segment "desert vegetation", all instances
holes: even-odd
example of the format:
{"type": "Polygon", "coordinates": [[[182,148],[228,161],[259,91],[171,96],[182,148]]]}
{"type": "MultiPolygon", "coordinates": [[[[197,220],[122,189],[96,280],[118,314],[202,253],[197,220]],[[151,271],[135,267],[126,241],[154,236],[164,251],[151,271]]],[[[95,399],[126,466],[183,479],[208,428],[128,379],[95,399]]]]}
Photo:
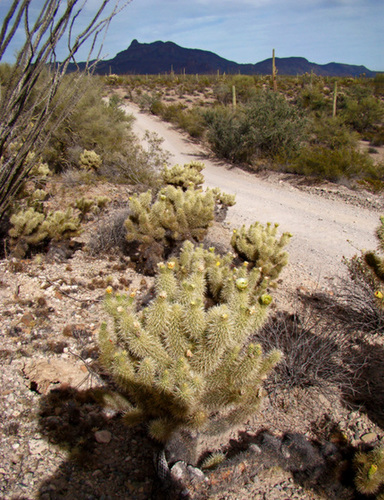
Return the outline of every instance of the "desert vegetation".
{"type": "Polygon", "coordinates": [[[272,91],[273,85],[270,77],[263,76],[221,75],[161,75],[144,77],[134,76],[120,76],[114,84],[120,88],[124,97],[137,103],[144,109],[185,130],[194,138],[206,141],[216,155],[233,162],[246,164],[254,169],[267,168],[335,181],[362,182],[380,189],[383,178],[383,161],[375,159],[375,148],[383,146],[383,108],[381,74],[374,79],[333,78],[310,75],[291,77],[279,76],[277,92],[272,91]],[[369,154],[360,148],[361,140],[370,145],[369,154]]]}
{"type": "MultiPolygon", "coordinates": [[[[37,145],[25,151],[24,139],[12,135],[0,157],[1,167],[23,164],[16,190],[9,191],[1,221],[2,261],[13,276],[21,274],[26,266],[37,266],[41,275],[52,260],[68,272],[70,259],[79,250],[86,266],[94,259],[115,260],[116,277],[101,273],[86,286],[99,294],[94,300],[99,316],[98,341],[91,367],[104,383],[93,395],[98,405],[117,408],[127,424],[137,426],[153,439],[153,449],[162,449],[156,460],[157,473],[166,481],[176,480],[167,464],[171,442],[186,439],[189,454],[201,438],[206,444],[196,455],[193,466],[219,470],[211,485],[220,482],[220,472],[240,458],[227,442],[213,445],[210,437],[230,433],[251,419],[265,400],[287,405],[302,391],[315,390],[331,400],[335,393],[351,408],[363,408],[382,430],[383,415],[372,402],[384,402],[384,384],[363,375],[383,331],[383,220],[378,221],[379,250],[366,251],[345,262],[351,276],[330,296],[315,297],[301,293],[294,310],[277,310],[275,291],[285,292],[280,276],[289,259],[286,247],[292,235],[280,232],[278,223],[255,223],[235,229],[224,244],[213,241],[210,230],[221,225],[235,198],[217,189],[204,189],[204,164],[168,165],[158,137],[148,136],[149,148],[144,150],[132,133],[132,120],[120,107],[126,98],[188,132],[194,139],[206,142],[215,155],[253,170],[271,169],[336,181],[349,181],[381,191],[384,180],[384,165],[374,160],[375,149],[383,145],[383,108],[382,79],[337,79],[305,75],[294,78],[278,77],[276,93],[268,77],[233,75],[85,76],[75,84],[80,96],[68,114],[63,112],[68,91],[74,84],[74,75],[64,75],[53,99],[51,114],[55,127],[42,122],[37,145]],[[122,274],[129,268],[138,283],[144,281],[145,295],[122,274]],[[358,144],[368,140],[372,151],[364,154],[358,144]]],[[[317,457],[299,481],[316,491],[328,491],[322,481],[330,468],[348,468],[344,497],[381,492],[383,480],[383,447],[352,443],[352,432],[348,428],[339,447],[328,453],[302,437],[287,437],[291,447],[317,457]]],[[[39,90],[49,85],[49,72],[41,71],[26,104],[28,122],[39,112],[39,90]]],[[[6,98],[14,69],[5,64],[0,65],[1,100],[6,98]]],[[[324,441],[335,441],[330,425],[320,438],[324,441]]],[[[40,318],[50,312],[40,296],[40,318]]],[[[270,454],[273,440],[263,437],[262,442],[270,454]]],[[[16,292],[12,300],[20,307],[24,306],[16,292]]],[[[31,328],[39,331],[39,321],[31,328]]]]}

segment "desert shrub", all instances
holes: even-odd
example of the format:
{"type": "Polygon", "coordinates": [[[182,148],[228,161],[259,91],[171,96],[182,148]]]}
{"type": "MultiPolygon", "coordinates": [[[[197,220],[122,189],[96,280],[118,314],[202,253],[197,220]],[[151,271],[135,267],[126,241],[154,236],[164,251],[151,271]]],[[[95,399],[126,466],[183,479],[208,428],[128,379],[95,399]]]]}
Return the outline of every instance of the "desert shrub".
{"type": "Polygon", "coordinates": [[[309,110],[318,114],[322,115],[324,111],[330,112],[332,108],[332,102],[323,90],[317,86],[305,86],[298,96],[297,101],[298,105],[304,109],[309,110]]]}
{"type": "Polygon", "coordinates": [[[102,362],[118,385],[121,392],[131,404],[131,409],[126,412],[125,421],[132,425],[142,422],[148,423],[150,435],[160,441],[167,441],[172,433],[181,428],[197,429],[201,432],[218,433],[244,421],[256,411],[263,395],[262,381],[281,358],[280,351],[273,351],[264,357],[260,346],[249,342],[249,334],[262,325],[267,315],[269,305],[272,299],[269,295],[260,295],[253,285],[257,269],[249,272],[242,270],[242,278],[238,277],[237,270],[228,266],[228,273],[232,279],[221,285],[223,292],[214,306],[206,302],[206,292],[210,287],[210,266],[205,259],[206,251],[186,242],[179,258],[160,265],[155,284],[156,296],[144,309],[139,309],[134,292],[129,295],[114,295],[108,289],[105,306],[112,322],[101,327],[99,340],[102,362]]]}
{"type": "Polygon", "coordinates": [[[376,147],[380,147],[384,145],[384,126],[380,126],[382,127],[378,127],[378,129],[372,133],[370,140],[370,142],[371,146],[376,147]]]}
{"type": "Polygon", "coordinates": [[[178,116],[176,123],[179,127],[186,131],[191,137],[196,138],[201,138],[204,134],[206,128],[205,123],[202,112],[199,108],[194,108],[183,110],[178,116]]]}
{"type": "Polygon", "coordinates": [[[260,152],[269,156],[273,156],[279,154],[288,157],[298,149],[304,137],[307,123],[303,115],[281,95],[277,93],[269,91],[263,91],[258,94],[257,98],[250,102],[247,112],[247,116],[251,124],[251,134],[260,152]]]}
{"type": "Polygon", "coordinates": [[[208,128],[207,137],[209,143],[212,149],[219,157],[227,159],[233,162],[250,162],[256,151],[256,145],[251,141],[249,141],[250,135],[250,125],[247,120],[244,112],[239,110],[235,111],[230,108],[224,107],[216,107],[203,113],[208,128]]]}
{"type": "Polygon", "coordinates": [[[198,108],[187,109],[185,105],[179,103],[167,105],[160,100],[155,100],[150,106],[149,111],[166,121],[176,125],[187,132],[191,137],[198,138],[203,135],[205,128],[205,124],[203,116],[201,112],[198,108]]]}
{"type": "Polygon", "coordinates": [[[346,99],[345,107],[342,111],[342,116],[346,123],[352,126],[357,132],[364,134],[376,129],[376,126],[382,122],[384,114],[384,107],[383,103],[372,95],[363,96],[359,95],[355,96],[351,96],[346,99]]]}
{"type": "Polygon", "coordinates": [[[161,148],[162,139],[157,134],[146,131],[142,145],[138,139],[132,135],[125,145],[124,150],[112,152],[104,162],[99,171],[99,175],[115,183],[126,183],[142,185],[149,187],[157,187],[161,181],[159,175],[159,171],[168,160],[169,154],[161,148]]]}
{"type": "Polygon", "coordinates": [[[326,320],[326,315],[318,311],[309,303],[298,304],[295,313],[280,312],[270,317],[262,329],[253,336],[253,341],[261,344],[264,350],[279,349],[283,354],[283,358],[268,382],[268,390],[277,392],[286,389],[315,387],[328,394],[333,391],[335,386],[347,393],[354,392],[354,381],[359,374],[351,358],[349,358],[350,367],[345,361],[346,356],[350,354],[351,338],[348,332],[339,328],[333,323],[326,320]]]}
{"type": "Polygon", "coordinates": [[[384,333],[384,314],[382,296],[382,284],[367,264],[365,255],[361,254],[348,259],[343,259],[348,271],[348,278],[342,280],[338,287],[335,290],[335,299],[332,310],[334,315],[343,321],[347,328],[354,332],[359,331],[371,334],[384,333]]]}
{"type": "Polygon", "coordinates": [[[149,140],[148,152],[143,148],[131,130],[132,117],[124,112],[120,106],[120,100],[112,98],[108,101],[102,99],[102,87],[100,79],[93,76],[90,81],[86,81],[87,89],[84,95],[72,113],[54,133],[44,153],[44,158],[54,170],[64,172],[69,169],[75,170],[84,159],[84,151],[88,151],[87,155],[97,155],[101,159],[93,161],[92,169],[105,178],[120,183],[141,183],[151,185],[157,184],[157,176],[153,165],[158,166],[157,162],[162,155],[156,141],[149,140]]]}
{"type": "Polygon", "coordinates": [[[227,105],[232,104],[232,87],[235,86],[236,92],[236,98],[239,103],[246,103],[253,99],[257,93],[257,89],[254,77],[245,75],[235,75],[227,80],[220,82],[212,88],[214,96],[220,104],[227,105]]]}
{"type": "Polygon", "coordinates": [[[294,106],[287,102],[285,98],[279,94],[268,91],[262,91],[245,105],[234,110],[228,108],[220,107],[206,111],[204,115],[208,128],[207,138],[216,154],[235,162],[250,162],[255,155],[271,157],[278,155],[285,158],[289,157],[299,148],[305,133],[306,122],[294,106]]]}
{"type": "MultiPolygon", "coordinates": [[[[129,137],[129,126],[131,118],[122,111],[116,104],[105,102],[102,98],[102,86],[100,80],[96,77],[89,77],[83,84],[86,90],[73,112],[54,133],[45,152],[45,159],[52,167],[59,171],[71,166],[76,168],[80,155],[84,150],[93,151],[99,155],[103,161],[107,159],[108,155],[116,151],[122,151],[129,137]]],[[[70,77],[66,85],[71,85],[70,77]]],[[[61,92],[66,92],[64,87],[61,92]]]]}
{"type": "Polygon", "coordinates": [[[325,146],[314,145],[314,146],[303,147],[296,159],[289,164],[288,170],[295,173],[327,179],[334,182],[348,178],[362,178],[367,177],[375,179],[380,178],[382,174],[379,168],[376,167],[368,154],[345,146],[335,149],[331,149],[325,146]]]}
{"type": "Polygon", "coordinates": [[[333,150],[335,150],[341,147],[352,148],[356,148],[358,144],[358,134],[350,129],[343,121],[340,117],[332,117],[322,116],[319,118],[315,118],[309,121],[308,126],[308,138],[307,143],[311,145],[319,145],[327,147],[333,150]]]}
{"type": "Polygon", "coordinates": [[[374,80],[374,93],[376,96],[380,96],[384,95],[384,74],[380,73],[376,73],[374,80]]]}
{"type": "Polygon", "coordinates": [[[107,252],[116,251],[120,251],[123,253],[128,253],[128,243],[126,237],[127,231],[124,224],[130,213],[128,209],[120,209],[108,215],[100,220],[97,224],[97,229],[93,232],[87,245],[88,250],[92,255],[96,255],[107,252]]]}

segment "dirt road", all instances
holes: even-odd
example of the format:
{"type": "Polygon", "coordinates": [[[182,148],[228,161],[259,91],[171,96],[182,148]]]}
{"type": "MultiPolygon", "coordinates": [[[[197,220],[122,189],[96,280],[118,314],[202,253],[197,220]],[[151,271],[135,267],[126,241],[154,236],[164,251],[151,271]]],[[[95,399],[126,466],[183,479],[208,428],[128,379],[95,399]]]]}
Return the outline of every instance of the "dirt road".
{"type": "MultiPolygon", "coordinates": [[[[341,262],[343,256],[350,257],[358,252],[358,249],[374,249],[378,245],[374,233],[379,223],[380,212],[376,209],[363,207],[347,203],[341,199],[326,199],[310,192],[306,192],[290,184],[282,181],[275,174],[269,179],[209,159],[200,146],[191,141],[187,137],[156,117],[142,113],[132,103],[125,107],[136,119],[133,125],[134,132],[142,139],[146,129],[157,134],[164,140],[162,147],[171,154],[170,164],[184,164],[193,161],[203,161],[205,165],[204,175],[207,186],[212,187],[216,186],[228,193],[236,194],[236,205],[229,209],[227,221],[232,228],[244,224],[248,225],[256,221],[265,222],[278,222],[282,231],[288,231],[294,234],[288,249],[290,256],[290,264],[286,272],[298,284],[303,283],[315,285],[326,286],[329,279],[344,273],[346,268],[341,262]]],[[[362,200],[371,195],[361,194],[362,200]]]]}

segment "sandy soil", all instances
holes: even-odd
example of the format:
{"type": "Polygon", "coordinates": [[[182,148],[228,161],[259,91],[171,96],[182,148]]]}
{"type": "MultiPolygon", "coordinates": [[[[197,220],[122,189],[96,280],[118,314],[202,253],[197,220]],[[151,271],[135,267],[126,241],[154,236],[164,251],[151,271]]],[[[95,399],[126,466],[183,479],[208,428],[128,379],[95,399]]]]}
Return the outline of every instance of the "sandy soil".
{"type": "Polygon", "coordinates": [[[163,140],[162,148],[170,152],[170,164],[184,164],[193,161],[203,161],[205,165],[204,175],[207,187],[218,187],[228,193],[236,194],[236,205],[229,210],[226,220],[231,228],[244,224],[249,225],[256,221],[279,223],[282,231],[290,231],[293,235],[288,251],[290,255],[290,264],[285,271],[285,277],[293,279],[297,285],[304,284],[312,286],[329,287],[329,280],[345,272],[342,262],[343,256],[350,257],[363,249],[376,248],[375,228],[378,226],[380,214],[384,213],[384,201],[382,195],[374,195],[366,191],[354,192],[344,186],[339,186],[329,183],[313,186],[302,184],[296,177],[272,172],[255,174],[212,159],[202,145],[193,142],[183,133],[156,117],[139,111],[138,107],[130,103],[124,106],[125,110],[136,118],[133,127],[136,134],[142,139],[146,130],[157,133],[163,140]]]}

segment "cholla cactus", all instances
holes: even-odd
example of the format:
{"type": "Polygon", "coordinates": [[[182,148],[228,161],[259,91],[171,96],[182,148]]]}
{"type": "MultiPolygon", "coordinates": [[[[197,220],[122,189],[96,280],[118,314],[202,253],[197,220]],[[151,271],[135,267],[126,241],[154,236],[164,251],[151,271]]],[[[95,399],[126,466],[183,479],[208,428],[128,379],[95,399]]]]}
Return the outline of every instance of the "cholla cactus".
{"type": "Polygon", "coordinates": [[[288,261],[288,254],[283,249],[289,241],[292,235],[289,233],[283,233],[280,238],[277,238],[277,232],[278,224],[273,224],[269,223],[265,226],[257,222],[247,228],[244,226],[239,230],[234,230],[231,241],[231,245],[237,253],[255,266],[259,268],[263,276],[267,277],[272,280],[277,278],[281,271],[288,261]]]}
{"type": "Polygon", "coordinates": [[[80,222],[78,217],[74,214],[72,209],[68,208],[65,212],[59,211],[49,212],[46,218],[40,227],[42,231],[47,233],[47,235],[50,240],[59,241],[63,239],[68,239],[78,234],[80,226],[80,222]]]}
{"type": "Polygon", "coordinates": [[[95,204],[94,200],[91,198],[80,197],[82,198],[76,199],[76,200],[74,204],[75,208],[79,210],[81,213],[82,217],[83,217],[88,213],[94,210],[95,204]]]}
{"type": "Polygon", "coordinates": [[[10,220],[12,227],[9,231],[11,249],[14,254],[19,257],[24,257],[30,248],[41,244],[50,240],[59,240],[69,238],[77,233],[79,229],[79,219],[73,215],[72,209],[69,208],[66,212],[57,211],[53,212],[49,212],[47,216],[43,213],[37,212],[33,207],[28,209],[19,211],[11,216],[10,220]]]}
{"type": "Polygon", "coordinates": [[[105,77],[105,81],[107,85],[114,86],[118,84],[119,80],[119,76],[115,74],[110,74],[105,77]]]}
{"type": "MultiPolygon", "coordinates": [[[[371,451],[366,453],[362,452],[358,453],[355,458],[355,466],[357,470],[355,478],[355,483],[359,492],[365,494],[377,494],[384,485],[384,445],[381,444],[371,451]]],[[[384,493],[382,490],[380,498],[384,498],[384,493]]]]}
{"type": "MultiPolygon", "coordinates": [[[[215,201],[212,191],[203,192],[192,189],[185,191],[170,185],[158,192],[156,200],[152,202],[152,193],[149,191],[138,196],[136,195],[131,198],[129,204],[131,214],[125,222],[127,233],[126,239],[130,242],[137,242],[147,248],[152,246],[161,247],[159,258],[164,259],[165,251],[173,248],[185,240],[201,241],[204,237],[214,218],[214,211],[215,201]]],[[[141,255],[145,255],[142,247],[141,255]]]]}
{"type": "Polygon", "coordinates": [[[91,170],[98,171],[102,164],[102,160],[100,156],[94,151],[84,150],[84,151],[80,156],[80,168],[81,168],[88,171],[91,170]]]}
{"type": "MultiPolygon", "coordinates": [[[[365,259],[367,264],[373,271],[375,275],[380,281],[384,281],[384,257],[379,256],[374,252],[369,252],[365,254],[365,259]]],[[[376,232],[379,242],[379,246],[380,250],[384,252],[384,216],[380,217],[381,224],[378,228],[376,232]]]]}
{"type": "Polygon", "coordinates": [[[235,195],[232,195],[227,193],[221,192],[222,191],[218,188],[213,188],[212,190],[215,197],[216,203],[220,204],[220,205],[228,207],[236,205],[235,204],[235,195]]]}
{"type": "Polygon", "coordinates": [[[21,210],[10,217],[10,223],[13,225],[9,231],[9,236],[11,237],[10,244],[12,250],[18,257],[24,257],[30,245],[34,246],[39,244],[46,239],[48,233],[41,228],[42,224],[45,219],[45,215],[34,210],[34,208],[29,208],[25,210],[21,210]]]}
{"type": "Polygon", "coordinates": [[[48,164],[41,161],[39,161],[39,162],[35,164],[33,168],[31,170],[29,176],[31,176],[37,178],[40,182],[47,179],[51,174],[51,170],[49,168],[48,164]]]}
{"type": "Polygon", "coordinates": [[[241,273],[243,277],[238,277],[238,270],[234,270],[229,266],[232,256],[227,256],[220,264],[228,268],[222,275],[232,278],[221,281],[221,291],[216,292],[216,304],[209,307],[206,300],[209,290],[221,280],[212,277],[212,267],[221,267],[209,256],[215,254],[200,247],[195,249],[190,242],[186,242],[179,258],[160,264],[156,280],[156,296],[148,306],[139,311],[134,292],[129,295],[114,295],[111,289],[107,290],[106,309],[112,320],[109,325],[102,324],[99,340],[102,362],[119,386],[122,393],[132,401],[132,407],[125,415],[126,423],[149,422],[150,435],[160,441],[165,441],[178,428],[192,428],[211,433],[221,432],[227,428],[242,422],[257,410],[263,395],[262,382],[280,359],[282,354],[275,350],[264,357],[260,346],[248,342],[249,335],[264,324],[272,298],[268,295],[258,295],[252,283],[252,277],[244,267],[241,273]]]}
{"type": "Polygon", "coordinates": [[[104,196],[100,196],[95,198],[88,198],[82,197],[76,200],[74,204],[75,208],[77,208],[81,213],[83,218],[87,213],[93,212],[92,213],[96,214],[100,212],[100,210],[104,209],[112,200],[108,197],[104,196]]]}
{"type": "Polygon", "coordinates": [[[165,166],[162,171],[161,174],[164,184],[172,185],[186,189],[193,187],[195,189],[201,187],[204,182],[204,177],[201,172],[205,167],[203,163],[199,162],[192,162],[183,166],[179,165],[176,165],[169,169],[165,166]]]}
{"type": "MultiPolygon", "coordinates": [[[[383,291],[379,289],[382,288],[384,280],[384,257],[379,255],[375,252],[367,252],[364,256],[366,263],[372,271],[378,286],[378,290],[376,290],[375,295],[379,307],[384,309],[384,296],[383,291]]],[[[380,217],[381,225],[377,229],[376,233],[379,243],[379,249],[384,253],[384,216],[380,217]]]]}

